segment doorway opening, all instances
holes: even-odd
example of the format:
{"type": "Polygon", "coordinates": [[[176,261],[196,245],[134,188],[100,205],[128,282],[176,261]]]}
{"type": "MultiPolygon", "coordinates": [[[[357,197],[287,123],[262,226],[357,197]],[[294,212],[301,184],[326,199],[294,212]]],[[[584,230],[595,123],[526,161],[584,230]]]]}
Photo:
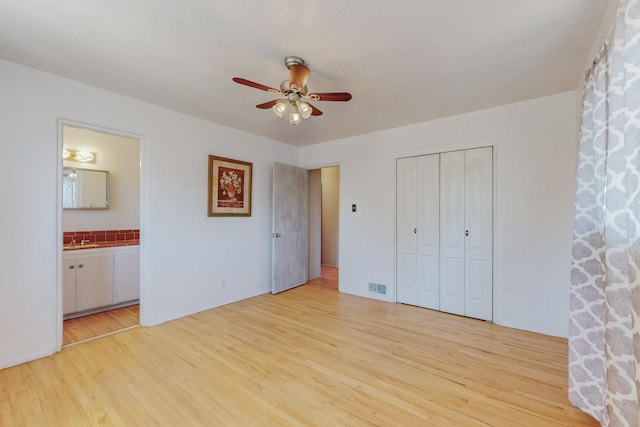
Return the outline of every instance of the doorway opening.
{"type": "Polygon", "coordinates": [[[62,310],[59,342],[61,347],[76,344],[140,325],[140,168],[141,138],[135,135],[112,131],[61,120],[59,134],[62,161],[60,230],[62,246],[61,265],[62,310]],[[92,176],[99,173],[102,179],[98,182],[86,180],[86,175],[92,176]]]}
{"type": "Polygon", "coordinates": [[[340,170],[339,166],[332,166],[308,171],[309,207],[308,211],[309,219],[309,251],[308,274],[309,280],[307,284],[316,285],[338,290],[339,254],[339,196],[340,170]]]}

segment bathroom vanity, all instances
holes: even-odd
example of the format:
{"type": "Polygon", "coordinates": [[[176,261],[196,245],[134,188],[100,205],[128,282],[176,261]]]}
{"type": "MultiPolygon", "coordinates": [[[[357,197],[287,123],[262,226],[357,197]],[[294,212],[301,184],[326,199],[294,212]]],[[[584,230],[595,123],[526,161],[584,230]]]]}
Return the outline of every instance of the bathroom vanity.
{"type": "Polygon", "coordinates": [[[86,246],[68,247],[63,252],[63,311],[65,319],[76,317],[83,315],[138,303],[139,299],[140,268],[139,257],[139,245],[133,245],[104,247],[94,244],[86,246]]]}

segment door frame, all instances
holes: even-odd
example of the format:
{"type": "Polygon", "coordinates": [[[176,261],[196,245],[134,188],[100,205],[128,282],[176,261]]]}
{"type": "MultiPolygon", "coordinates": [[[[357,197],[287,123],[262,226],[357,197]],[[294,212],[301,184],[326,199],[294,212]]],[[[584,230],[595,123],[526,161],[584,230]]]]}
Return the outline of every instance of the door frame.
{"type": "Polygon", "coordinates": [[[452,142],[451,144],[441,144],[394,153],[393,162],[394,186],[393,233],[393,287],[394,293],[393,300],[398,304],[397,279],[397,219],[397,160],[403,158],[414,157],[487,147],[492,147],[493,162],[492,191],[493,196],[492,205],[492,238],[493,240],[492,251],[492,322],[495,322],[496,300],[496,260],[498,259],[497,228],[497,220],[498,216],[497,205],[498,196],[497,187],[498,161],[498,147],[497,138],[491,137],[491,138],[452,142]]]}
{"type": "MultiPolygon", "coordinates": [[[[146,298],[146,248],[144,236],[144,228],[148,214],[148,203],[147,196],[148,180],[146,171],[143,166],[147,157],[149,142],[148,136],[128,131],[124,131],[99,125],[63,118],[58,118],[56,152],[62,154],[63,146],[63,127],[68,126],[138,140],[139,144],[140,176],[140,195],[139,199],[140,209],[140,324],[144,326],[145,311],[143,302],[146,298]]],[[[63,241],[62,218],[63,214],[62,201],[62,183],[63,161],[62,156],[58,154],[57,159],[56,195],[57,199],[56,236],[57,249],[56,254],[56,305],[55,309],[56,341],[55,352],[62,351],[63,337],[63,241]]]]}

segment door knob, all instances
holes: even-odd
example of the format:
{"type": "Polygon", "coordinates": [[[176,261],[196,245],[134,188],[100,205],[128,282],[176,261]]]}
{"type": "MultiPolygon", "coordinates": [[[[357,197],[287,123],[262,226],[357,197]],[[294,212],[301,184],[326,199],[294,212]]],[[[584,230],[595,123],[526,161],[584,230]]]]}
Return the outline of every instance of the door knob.
{"type": "Polygon", "coordinates": [[[414,234],[418,233],[417,232],[417,228],[414,228],[413,231],[414,234]]]}
{"type": "Polygon", "coordinates": [[[279,233],[275,233],[274,232],[273,237],[277,238],[281,237],[281,234],[279,233]]]}
{"type": "Polygon", "coordinates": [[[465,232],[465,236],[469,236],[469,232],[467,229],[465,232]]]}

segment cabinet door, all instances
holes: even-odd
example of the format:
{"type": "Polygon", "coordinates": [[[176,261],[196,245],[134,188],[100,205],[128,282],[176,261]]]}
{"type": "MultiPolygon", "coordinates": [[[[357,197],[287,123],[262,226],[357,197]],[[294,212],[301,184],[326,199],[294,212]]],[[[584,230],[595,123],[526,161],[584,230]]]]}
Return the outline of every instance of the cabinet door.
{"type": "Polygon", "coordinates": [[[113,281],[114,257],[112,253],[109,254],[91,255],[77,257],[76,264],[76,311],[82,311],[105,306],[113,304],[113,281]]]}
{"type": "Polygon", "coordinates": [[[134,248],[118,249],[115,255],[115,304],[139,299],[140,275],[139,247],[134,248]]]}
{"type": "Polygon", "coordinates": [[[75,300],[76,294],[76,262],[75,258],[65,258],[63,260],[63,314],[72,313],[76,311],[76,304],[75,300]]]}

